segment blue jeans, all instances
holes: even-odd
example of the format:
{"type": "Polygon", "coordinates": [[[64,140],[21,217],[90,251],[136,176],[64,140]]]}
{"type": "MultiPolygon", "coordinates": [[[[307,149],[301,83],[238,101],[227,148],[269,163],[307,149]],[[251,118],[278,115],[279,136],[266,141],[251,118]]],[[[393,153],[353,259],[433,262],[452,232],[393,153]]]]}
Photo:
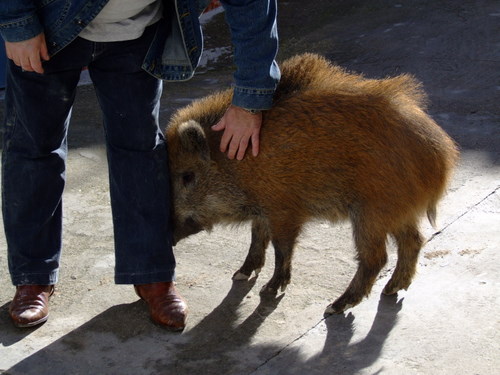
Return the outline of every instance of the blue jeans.
{"type": "Polygon", "coordinates": [[[76,89],[82,67],[87,66],[103,113],[109,169],[110,192],[113,218],[116,262],[115,281],[121,284],[139,284],[173,280],[175,276],[175,260],[172,249],[172,233],[170,225],[170,200],[167,146],[158,124],[162,82],[140,68],[155,32],[155,26],[149,26],[142,37],[135,40],[120,42],[97,43],[78,38],[44,64],[45,73],[24,72],[10,61],[7,74],[6,104],[2,169],[2,196],[4,224],[8,250],[8,262],[13,285],[40,284],[46,285],[57,283],[61,250],[62,216],[62,195],[65,183],[65,164],[67,153],[67,132],[76,89]]]}

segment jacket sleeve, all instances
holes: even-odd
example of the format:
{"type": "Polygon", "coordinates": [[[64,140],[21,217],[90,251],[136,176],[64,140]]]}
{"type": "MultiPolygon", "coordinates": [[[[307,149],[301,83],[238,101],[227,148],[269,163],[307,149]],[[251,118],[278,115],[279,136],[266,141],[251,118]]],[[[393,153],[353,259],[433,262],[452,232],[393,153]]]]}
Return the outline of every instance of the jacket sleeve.
{"type": "Polygon", "coordinates": [[[30,39],[44,31],[36,12],[36,7],[33,0],[9,0],[7,1],[0,1],[0,33],[5,41],[14,42],[30,39]]]}
{"type": "Polygon", "coordinates": [[[269,109],[272,104],[273,95],[280,77],[280,72],[275,59],[278,49],[277,14],[277,0],[220,0],[226,12],[226,19],[231,31],[231,37],[234,49],[234,61],[237,69],[234,75],[234,87],[233,104],[244,108],[262,110],[269,109]]]}

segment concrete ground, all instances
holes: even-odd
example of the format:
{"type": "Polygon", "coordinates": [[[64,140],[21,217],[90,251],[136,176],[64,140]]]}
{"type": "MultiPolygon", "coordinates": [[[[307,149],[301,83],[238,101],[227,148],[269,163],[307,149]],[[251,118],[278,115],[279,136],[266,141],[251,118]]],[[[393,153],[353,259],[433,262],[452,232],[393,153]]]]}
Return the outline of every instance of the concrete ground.
{"type": "MultiPolygon", "coordinates": [[[[190,304],[188,328],[181,334],[170,333],[150,323],[146,308],[130,287],[113,284],[113,247],[106,164],[100,118],[92,85],[80,86],[69,138],[70,147],[65,198],[65,224],[61,279],[51,303],[50,321],[36,329],[16,329],[10,324],[7,309],[14,292],[8,274],[3,233],[0,239],[0,372],[4,374],[236,374],[500,374],[499,272],[500,252],[500,3],[495,0],[418,0],[410,1],[386,0],[280,1],[281,59],[305,51],[321,53],[345,67],[375,78],[407,72],[421,80],[430,96],[430,113],[461,146],[461,161],[446,198],[440,203],[438,230],[422,222],[423,231],[428,241],[422,252],[417,275],[409,290],[392,298],[381,296],[381,290],[395,264],[394,245],[389,244],[390,260],[368,298],[344,314],[323,318],[324,308],[344,291],[356,268],[349,224],[311,223],[301,237],[296,252],[292,281],[286,293],[273,300],[261,299],[258,292],[272,273],[272,251],[260,276],[247,282],[231,282],[231,275],[241,264],[249,243],[249,228],[219,228],[211,234],[200,234],[183,241],[175,248],[178,262],[178,288],[190,304]]],[[[231,84],[231,70],[227,66],[229,40],[223,30],[223,15],[217,15],[207,23],[207,53],[212,59],[191,82],[165,85],[161,119],[165,124],[173,110],[195,98],[231,84]]]]}

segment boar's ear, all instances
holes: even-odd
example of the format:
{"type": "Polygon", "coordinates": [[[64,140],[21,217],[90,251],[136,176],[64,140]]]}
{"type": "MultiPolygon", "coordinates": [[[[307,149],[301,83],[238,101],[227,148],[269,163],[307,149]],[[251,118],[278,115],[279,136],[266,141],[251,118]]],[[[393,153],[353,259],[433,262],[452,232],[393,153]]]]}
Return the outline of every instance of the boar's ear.
{"type": "Polygon", "coordinates": [[[204,131],[199,123],[193,120],[191,120],[181,124],[178,130],[179,138],[182,146],[186,152],[194,154],[199,156],[203,160],[209,160],[209,155],[210,155],[208,143],[204,131]]]}

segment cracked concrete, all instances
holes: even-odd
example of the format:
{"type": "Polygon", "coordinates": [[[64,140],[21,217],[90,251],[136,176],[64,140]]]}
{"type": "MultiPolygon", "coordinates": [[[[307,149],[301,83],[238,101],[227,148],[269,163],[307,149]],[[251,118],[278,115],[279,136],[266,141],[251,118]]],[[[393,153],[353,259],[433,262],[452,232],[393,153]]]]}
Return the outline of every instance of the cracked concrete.
{"type": "MultiPolygon", "coordinates": [[[[422,229],[427,241],[420,258],[417,276],[409,290],[389,298],[380,294],[395,263],[395,247],[389,242],[389,261],[368,298],[344,314],[323,319],[324,308],[344,291],[356,268],[349,224],[310,223],[300,238],[293,265],[292,281],[285,293],[272,300],[260,299],[259,290],[272,275],[272,253],[258,278],[232,283],[231,276],[244,259],[250,239],[249,227],[221,228],[189,238],[176,246],[178,288],[188,301],[191,311],[187,329],[181,335],[167,332],[150,323],[146,309],[130,287],[113,285],[113,241],[101,120],[92,86],[83,86],[79,89],[69,136],[68,180],[65,195],[65,227],[61,279],[51,303],[50,321],[37,329],[19,330],[11,326],[6,309],[14,293],[8,276],[5,250],[0,253],[0,281],[4,286],[0,293],[0,373],[7,374],[255,374],[494,374],[500,372],[499,302],[500,226],[500,85],[498,80],[500,68],[500,6],[496,0],[435,1],[351,0],[307,2],[292,0],[279,1],[281,40],[280,59],[305,51],[321,53],[347,68],[374,78],[408,72],[422,81],[430,99],[429,112],[459,144],[462,158],[449,190],[438,209],[438,229],[422,221],[422,229]]],[[[228,86],[232,77],[227,55],[221,55],[216,62],[209,62],[191,82],[166,84],[162,102],[162,120],[165,124],[172,111],[195,98],[228,86]]],[[[207,48],[224,50],[230,44],[219,14],[206,24],[207,48]]],[[[5,249],[5,238],[1,235],[0,246],[5,249]]]]}

